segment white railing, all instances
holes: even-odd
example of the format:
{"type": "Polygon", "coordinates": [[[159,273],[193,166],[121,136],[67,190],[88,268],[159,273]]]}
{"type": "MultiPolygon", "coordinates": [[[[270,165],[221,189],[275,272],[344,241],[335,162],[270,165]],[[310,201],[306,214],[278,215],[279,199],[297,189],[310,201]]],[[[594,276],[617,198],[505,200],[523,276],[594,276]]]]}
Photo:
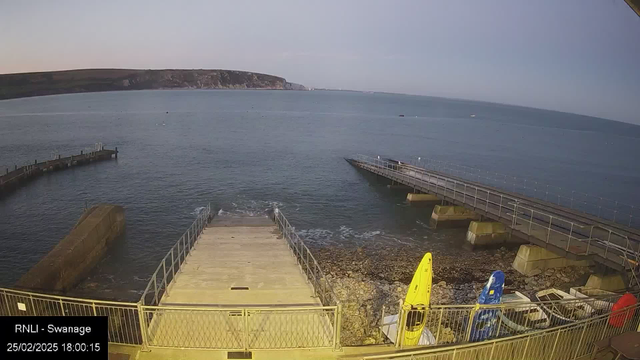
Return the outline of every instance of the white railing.
{"type": "Polygon", "coordinates": [[[428,308],[418,309],[404,306],[401,299],[398,306],[398,315],[393,322],[386,323],[382,321],[381,328],[393,326],[397,329],[396,337],[393,341],[396,347],[401,349],[405,347],[404,341],[407,325],[422,321],[433,337],[428,345],[436,346],[471,342],[488,339],[494,339],[518,335],[543,329],[549,329],[566,324],[563,320],[550,314],[548,309],[555,309],[569,319],[582,320],[597,317],[612,310],[612,305],[621,298],[622,294],[615,294],[567,300],[547,301],[524,303],[506,303],[490,305],[433,305],[428,308]],[[483,328],[488,322],[476,320],[481,316],[491,319],[492,323],[490,327],[483,328]]]}
{"type": "Polygon", "coordinates": [[[616,311],[600,315],[596,317],[553,328],[535,331],[514,336],[450,346],[421,348],[411,351],[389,353],[369,356],[364,356],[363,359],[414,359],[431,360],[454,359],[466,360],[471,359],[502,360],[524,359],[575,360],[592,354],[595,342],[604,339],[630,331],[638,331],[640,323],[640,303],[616,311]]]}
{"type": "Polygon", "coordinates": [[[594,255],[606,260],[606,264],[624,269],[636,266],[628,259],[637,259],[640,253],[640,243],[631,240],[625,235],[608,228],[600,224],[587,226],[562,216],[538,209],[533,205],[511,193],[504,193],[487,187],[453,178],[410,165],[362,155],[358,155],[354,159],[359,166],[420,191],[437,195],[445,200],[467,206],[478,212],[502,222],[529,238],[547,244],[577,255],[594,255]]]}
{"type": "Polygon", "coordinates": [[[140,300],[143,305],[159,305],[163,295],[168,293],[168,289],[169,285],[176,275],[192,249],[195,245],[199,236],[211,219],[211,206],[209,204],[201,210],[196,219],[188,229],[184,233],[164,257],[153,274],[140,300]]]}
{"type": "Polygon", "coordinates": [[[455,176],[487,185],[533,197],[563,206],[631,227],[640,227],[640,214],[636,206],[579,191],[568,189],[553,185],[534,179],[513,176],[457,164],[426,157],[413,157],[408,163],[414,166],[455,176]]]}

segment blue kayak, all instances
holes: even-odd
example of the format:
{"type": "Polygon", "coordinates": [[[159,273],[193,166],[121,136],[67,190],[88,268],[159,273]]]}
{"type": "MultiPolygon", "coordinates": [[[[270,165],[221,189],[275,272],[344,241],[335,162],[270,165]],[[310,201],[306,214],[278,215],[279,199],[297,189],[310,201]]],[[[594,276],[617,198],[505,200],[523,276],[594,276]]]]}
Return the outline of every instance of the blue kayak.
{"type": "MultiPolygon", "coordinates": [[[[472,342],[485,340],[497,336],[498,310],[484,310],[480,309],[475,314],[473,318],[469,340],[472,342]]],[[[477,300],[477,304],[481,305],[500,304],[505,282],[505,276],[503,272],[499,270],[493,272],[477,300]]]]}

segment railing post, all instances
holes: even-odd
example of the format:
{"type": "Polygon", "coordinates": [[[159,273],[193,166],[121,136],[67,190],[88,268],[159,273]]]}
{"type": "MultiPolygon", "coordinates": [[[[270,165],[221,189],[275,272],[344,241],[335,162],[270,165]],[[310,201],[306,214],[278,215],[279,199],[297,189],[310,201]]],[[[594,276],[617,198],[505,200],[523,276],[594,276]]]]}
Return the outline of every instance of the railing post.
{"type": "Polygon", "coordinates": [[[553,356],[555,352],[557,346],[561,331],[557,331],[557,335],[552,348],[551,352],[549,356],[549,359],[553,359],[553,356]]]}
{"type": "Polygon", "coordinates": [[[485,204],[485,212],[489,213],[488,212],[489,197],[490,193],[491,192],[487,191],[487,196],[485,204]]]}
{"type": "Polygon", "coordinates": [[[153,274],[154,288],[154,295],[155,301],[154,305],[158,305],[159,304],[158,297],[157,280],[157,272],[153,274]]]}
{"type": "Polygon", "coordinates": [[[342,310],[341,303],[338,303],[336,308],[334,336],[334,349],[335,351],[339,350],[341,346],[340,342],[341,332],[341,324],[342,310]]]}
{"type": "Polygon", "coordinates": [[[476,312],[479,310],[479,304],[475,304],[477,305],[470,311],[469,318],[469,322],[468,322],[466,331],[465,340],[466,342],[470,342],[471,333],[472,331],[472,327],[474,320],[476,312]]]}
{"type": "Polygon", "coordinates": [[[138,302],[137,305],[138,317],[140,329],[142,340],[142,351],[149,351],[148,345],[148,328],[145,320],[144,313],[144,309],[140,302],[138,302]]]}
{"type": "Polygon", "coordinates": [[[528,349],[529,341],[530,343],[531,336],[528,336],[527,339],[523,353],[522,360],[526,359],[528,357],[526,357],[528,349]]]}
{"type": "Polygon", "coordinates": [[[474,209],[476,208],[477,202],[478,192],[478,188],[476,185],[475,189],[474,204],[474,209]]]}
{"type": "Polygon", "coordinates": [[[570,233],[568,238],[568,242],[566,248],[567,253],[569,250],[572,234],[573,229],[574,225],[573,221],[572,223],[571,221],[570,233]]]}
{"type": "Polygon", "coordinates": [[[168,297],[169,295],[167,279],[166,265],[166,261],[164,258],[162,261],[163,271],[163,273],[164,279],[163,279],[165,287],[165,292],[168,297]]]}
{"type": "Polygon", "coordinates": [[[548,228],[547,241],[546,239],[547,244],[549,242],[551,229],[553,216],[549,215],[550,219],[548,228]]]}
{"type": "Polygon", "coordinates": [[[66,316],[63,303],[62,299],[59,299],[60,307],[61,307],[61,311],[62,315],[60,316],[66,316]]]}
{"type": "Polygon", "coordinates": [[[532,235],[531,234],[533,219],[533,215],[534,211],[531,209],[529,209],[531,213],[530,222],[528,233],[528,235],[532,235]]]}
{"type": "Polygon", "coordinates": [[[172,279],[176,278],[175,277],[175,269],[174,264],[175,266],[175,260],[174,256],[173,247],[171,249],[171,263],[172,275],[172,279]]]}
{"type": "Polygon", "coordinates": [[[243,348],[245,353],[247,353],[249,348],[249,332],[247,308],[242,310],[243,322],[243,329],[244,327],[243,336],[243,348]]]}
{"type": "Polygon", "coordinates": [[[494,351],[495,349],[496,343],[494,340],[492,343],[491,351],[489,356],[489,360],[492,360],[493,358],[494,351]]]}
{"type": "Polygon", "coordinates": [[[593,233],[594,226],[591,226],[591,228],[587,245],[586,254],[584,255],[588,255],[589,253],[590,245],[593,233]]]}
{"type": "Polygon", "coordinates": [[[454,180],[453,195],[453,199],[455,202],[456,198],[456,193],[457,181],[454,180]]]}
{"type": "Polygon", "coordinates": [[[397,348],[401,348],[401,343],[403,339],[404,335],[404,329],[405,325],[406,315],[404,312],[403,305],[403,300],[399,300],[399,309],[397,321],[397,328],[395,346],[397,348]]]}
{"type": "MultiPolygon", "coordinates": [[[[585,324],[582,331],[580,339],[577,346],[576,347],[576,351],[574,355],[574,358],[577,358],[580,350],[580,346],[582,345],[582,340],[583,340],[586,329],[588,322],[585,321],[585,324]]],[[[605,326],[606,328],[606,325],[605,326]]]]}
{"type": "Polygon", "coordinates": [[[442,320],[444,309],[445,308],[441,308],[438,324],[437,329],[437,333],[435,339],[435,344],[433,345],[438,345],[439,335],[440,335],[440,331],[442,320]]]}
{"type": "Polygon", "coordinates": [[[463,200],[463,204],[466,204],[466,199],[467,185],[468,184],[464,183],[464,187],[463,200]]]}
{"type": "Polygon", "coordinates": [[[498,216],[500,219],[501,215],[501,211],[503,199],[503,195],[501,193],[500,198],[499,212],[498,216]]]}

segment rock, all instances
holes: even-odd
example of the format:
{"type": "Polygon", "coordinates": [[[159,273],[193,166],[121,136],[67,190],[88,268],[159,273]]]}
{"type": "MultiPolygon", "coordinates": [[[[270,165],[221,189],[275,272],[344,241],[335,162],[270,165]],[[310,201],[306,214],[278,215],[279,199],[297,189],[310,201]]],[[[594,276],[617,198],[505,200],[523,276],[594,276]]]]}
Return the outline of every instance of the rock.
{"type": "Polygon", "coordinates": [[[372,345],[377,343],[377,340],[371,337],[367,337],[362,343],[364,345],[372,345]]]}
{"type": "Polygon", "coordinates": [[[536,269],[532,270],[529,274],[529,276],[534,276],[538,275],[542,273],[542,270],[540,269],[536,269]]]}
{"type": "Polygon", "coordinates": [[[467,298],[472,299],[478,296],[475,292],[470,292],[467,294],[467,298]]]}
{"type": "Polygon", "coordinates": [[[438,286],[445,287],[447,286],[447,283],[444,281],[439,281],[441,282],[437,283],[438,286]]]}

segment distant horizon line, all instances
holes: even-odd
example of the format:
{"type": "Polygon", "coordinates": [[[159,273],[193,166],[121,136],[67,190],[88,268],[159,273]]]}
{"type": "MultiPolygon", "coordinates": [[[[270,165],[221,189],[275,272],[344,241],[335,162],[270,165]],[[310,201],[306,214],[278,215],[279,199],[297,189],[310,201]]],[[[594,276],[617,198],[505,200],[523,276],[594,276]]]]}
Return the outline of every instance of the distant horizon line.
{"type": "MultiPolygon", "coordinates": [[[[573,112],[515,104],[503,103],[485,100],[470,99],[451,97],[432,95],[406,93],[387,91],[360,90],[341,88],[314,87],[306,84],[296,83],[305,86],[308,90],[337,91],[385,94],[426,97],[448,100],[461,101],[470,101],[495,105],[515,107],[526,109],[541,110],[586,117],[616,122],[631,125],[640,126],[640,123],[633,123],[625,121],[573,112]]],[[[120,70],[149,71],[177,70],[192,71],[202,70],[205,71],[236,71],[270,76],[282,78],[286,82],[293,83],[283,76],[248,70],[213,68],[128,68],[106,67],[90,67],[86,68],[65,69],[6,73],[0,73],[0,76],[7,75],[34,74],[43,73],[81,71],[88,70],[120,70]]]]}

